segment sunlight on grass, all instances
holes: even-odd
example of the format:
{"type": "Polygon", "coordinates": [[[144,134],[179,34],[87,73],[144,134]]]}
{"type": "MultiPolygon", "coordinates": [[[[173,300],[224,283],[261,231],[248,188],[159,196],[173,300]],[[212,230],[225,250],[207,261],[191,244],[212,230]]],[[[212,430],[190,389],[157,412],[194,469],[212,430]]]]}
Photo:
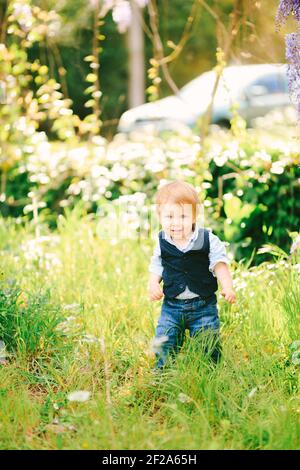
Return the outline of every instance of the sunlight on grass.
{"type": "Polygon", "coordinates": [[[296,357],[300,338],[299,313],[299,255],[246,269],[241,263],[235,266],[234,281],[239,301],[233,306],[219,299],[223,353],[222,362],[214,368],[209,365],[194,341],[187,337],[183,348],[174,365],[161,374],[153,374],[154,356],[151,346],[156,321],[160,311],[160,302],[149,302],[147,292],[147,269],[153,241],[120,240],[115,244],[97,237],[94,217],[76,215],[76,210],[66,218],[61,218],[56,233],[44,233],[37,240],[30,225],[24,228],[11,222],[1,221],[1,240],[0,245],[2,264],[0,318],[1,333],[8,349],[8,363],[0,368],[0,440],[2,449],[212,449],[300,449],[300,423],[299,366],[296,357]],[[80,398],[74,402],[67,398],[71,393],[80,398]]]}

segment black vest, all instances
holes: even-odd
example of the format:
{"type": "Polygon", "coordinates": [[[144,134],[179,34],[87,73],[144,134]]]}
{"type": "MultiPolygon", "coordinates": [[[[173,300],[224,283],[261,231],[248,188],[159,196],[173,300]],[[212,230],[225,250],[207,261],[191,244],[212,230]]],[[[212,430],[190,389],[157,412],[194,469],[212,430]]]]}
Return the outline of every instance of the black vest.
{"type": "Polygon", "coordinates": [[[184,253],[166,240],[163,231],[159,231],[159,238],[163,271],[162,275],[163,281],[163,291],[166,298],[173,298],[177,296],[185,290],[186,286],[193,292],[204,298],[211,297],[218,288],[217,280],[209,270],[209,251],[210,247],[209,238],[209,231],[199,227],[199,232],[192,249],[184,253]]]}

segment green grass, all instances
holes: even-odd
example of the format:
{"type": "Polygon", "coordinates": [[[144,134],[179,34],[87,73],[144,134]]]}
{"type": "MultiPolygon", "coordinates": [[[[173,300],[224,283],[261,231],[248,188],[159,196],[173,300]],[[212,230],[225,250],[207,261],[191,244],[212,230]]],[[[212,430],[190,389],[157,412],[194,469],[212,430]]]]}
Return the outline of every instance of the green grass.
{"type": "MultiPolygon", "coordinates": [[[[152,240],[121,240],[113,244],[96,236],[96,223],[91,216],[80,216],[75,210],[67,219],[61,218],[56,232],[40,243],[41,252],[28,242],[34,238],[33,226],[19,227],[11,221],[0,220],[1,297],[0,324],[9,352],[8,365],[0,367],[0,449],[300,449],[300,366],[293,363],[290,344],[300,338],[299,311],[300,307],[299,270],[294,259],[248,269],[240,265],[235,266],[235,280],[239,302],[234,307],[219,299],[223,356],[222,363],[213,369],[199,353],[195,344],[188,337],[175,365],[156,378],[151,372],[155,358],[149,348],[162,302],[150,302],[147,295],[148,265],[153,245],[152,240]],[[90,399],[84,403],[70,402],[67,394],[77,390],[91,391],[90,399]]],[[[43,235],[50,235],[42,228],[43,235]]]]}

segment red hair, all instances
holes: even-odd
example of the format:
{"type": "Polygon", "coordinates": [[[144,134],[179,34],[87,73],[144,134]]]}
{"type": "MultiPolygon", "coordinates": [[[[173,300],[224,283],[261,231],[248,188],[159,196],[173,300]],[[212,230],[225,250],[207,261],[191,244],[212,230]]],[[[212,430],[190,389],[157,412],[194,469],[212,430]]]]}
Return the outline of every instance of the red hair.
{"type": "Polygon", "coordinates": [[[166,184],[159,188],[156,195],[156,201],[158,213],[160,213],[160,206],[164,204],[178,204],[182,205],[187,204],[192,204],[193,219],[195,222],[197,213],[197,207],[199,204],[199,198],[197,193],[193,186],[188,183],[179,180],[166,184]]]}

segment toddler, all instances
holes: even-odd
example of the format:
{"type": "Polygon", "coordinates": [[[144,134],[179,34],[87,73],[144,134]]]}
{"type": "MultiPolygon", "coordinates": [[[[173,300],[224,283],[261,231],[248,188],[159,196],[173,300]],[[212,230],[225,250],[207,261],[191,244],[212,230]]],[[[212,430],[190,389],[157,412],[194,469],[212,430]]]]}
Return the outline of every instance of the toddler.
{"type": "Polygon", "coordinates": [[[160,317],[156,328],[155,341],[160,347],[156,354],[156,369],[162,369],[165,365],[168,358],[173,358],[180,349],[183,343],[185,331],[188,328],[191,338],[203,331],[210,334],[214,341],[204,350],[214,362],[218,362],[221,355],[221,348],[219,338],[220,323],[218,313],[216,293],[219,281],[222,287],[221,294],[229,303],[234,303],[236,299],[228,266],[228,260],[224,246],[216,235],[204,228],[198,226],[196,222],[199,210],[199,202],[197,192],[190,184],[180,181],[175,181],[165,185],[158,190],[156,197],[156,202],[159,219],[162,229],[158,234],[158,238],[150,264],[149,295],[151,301],[159,300],[164,296],[160,317]],[[163,288],[159,285],[163,279],[163,288]]]}

